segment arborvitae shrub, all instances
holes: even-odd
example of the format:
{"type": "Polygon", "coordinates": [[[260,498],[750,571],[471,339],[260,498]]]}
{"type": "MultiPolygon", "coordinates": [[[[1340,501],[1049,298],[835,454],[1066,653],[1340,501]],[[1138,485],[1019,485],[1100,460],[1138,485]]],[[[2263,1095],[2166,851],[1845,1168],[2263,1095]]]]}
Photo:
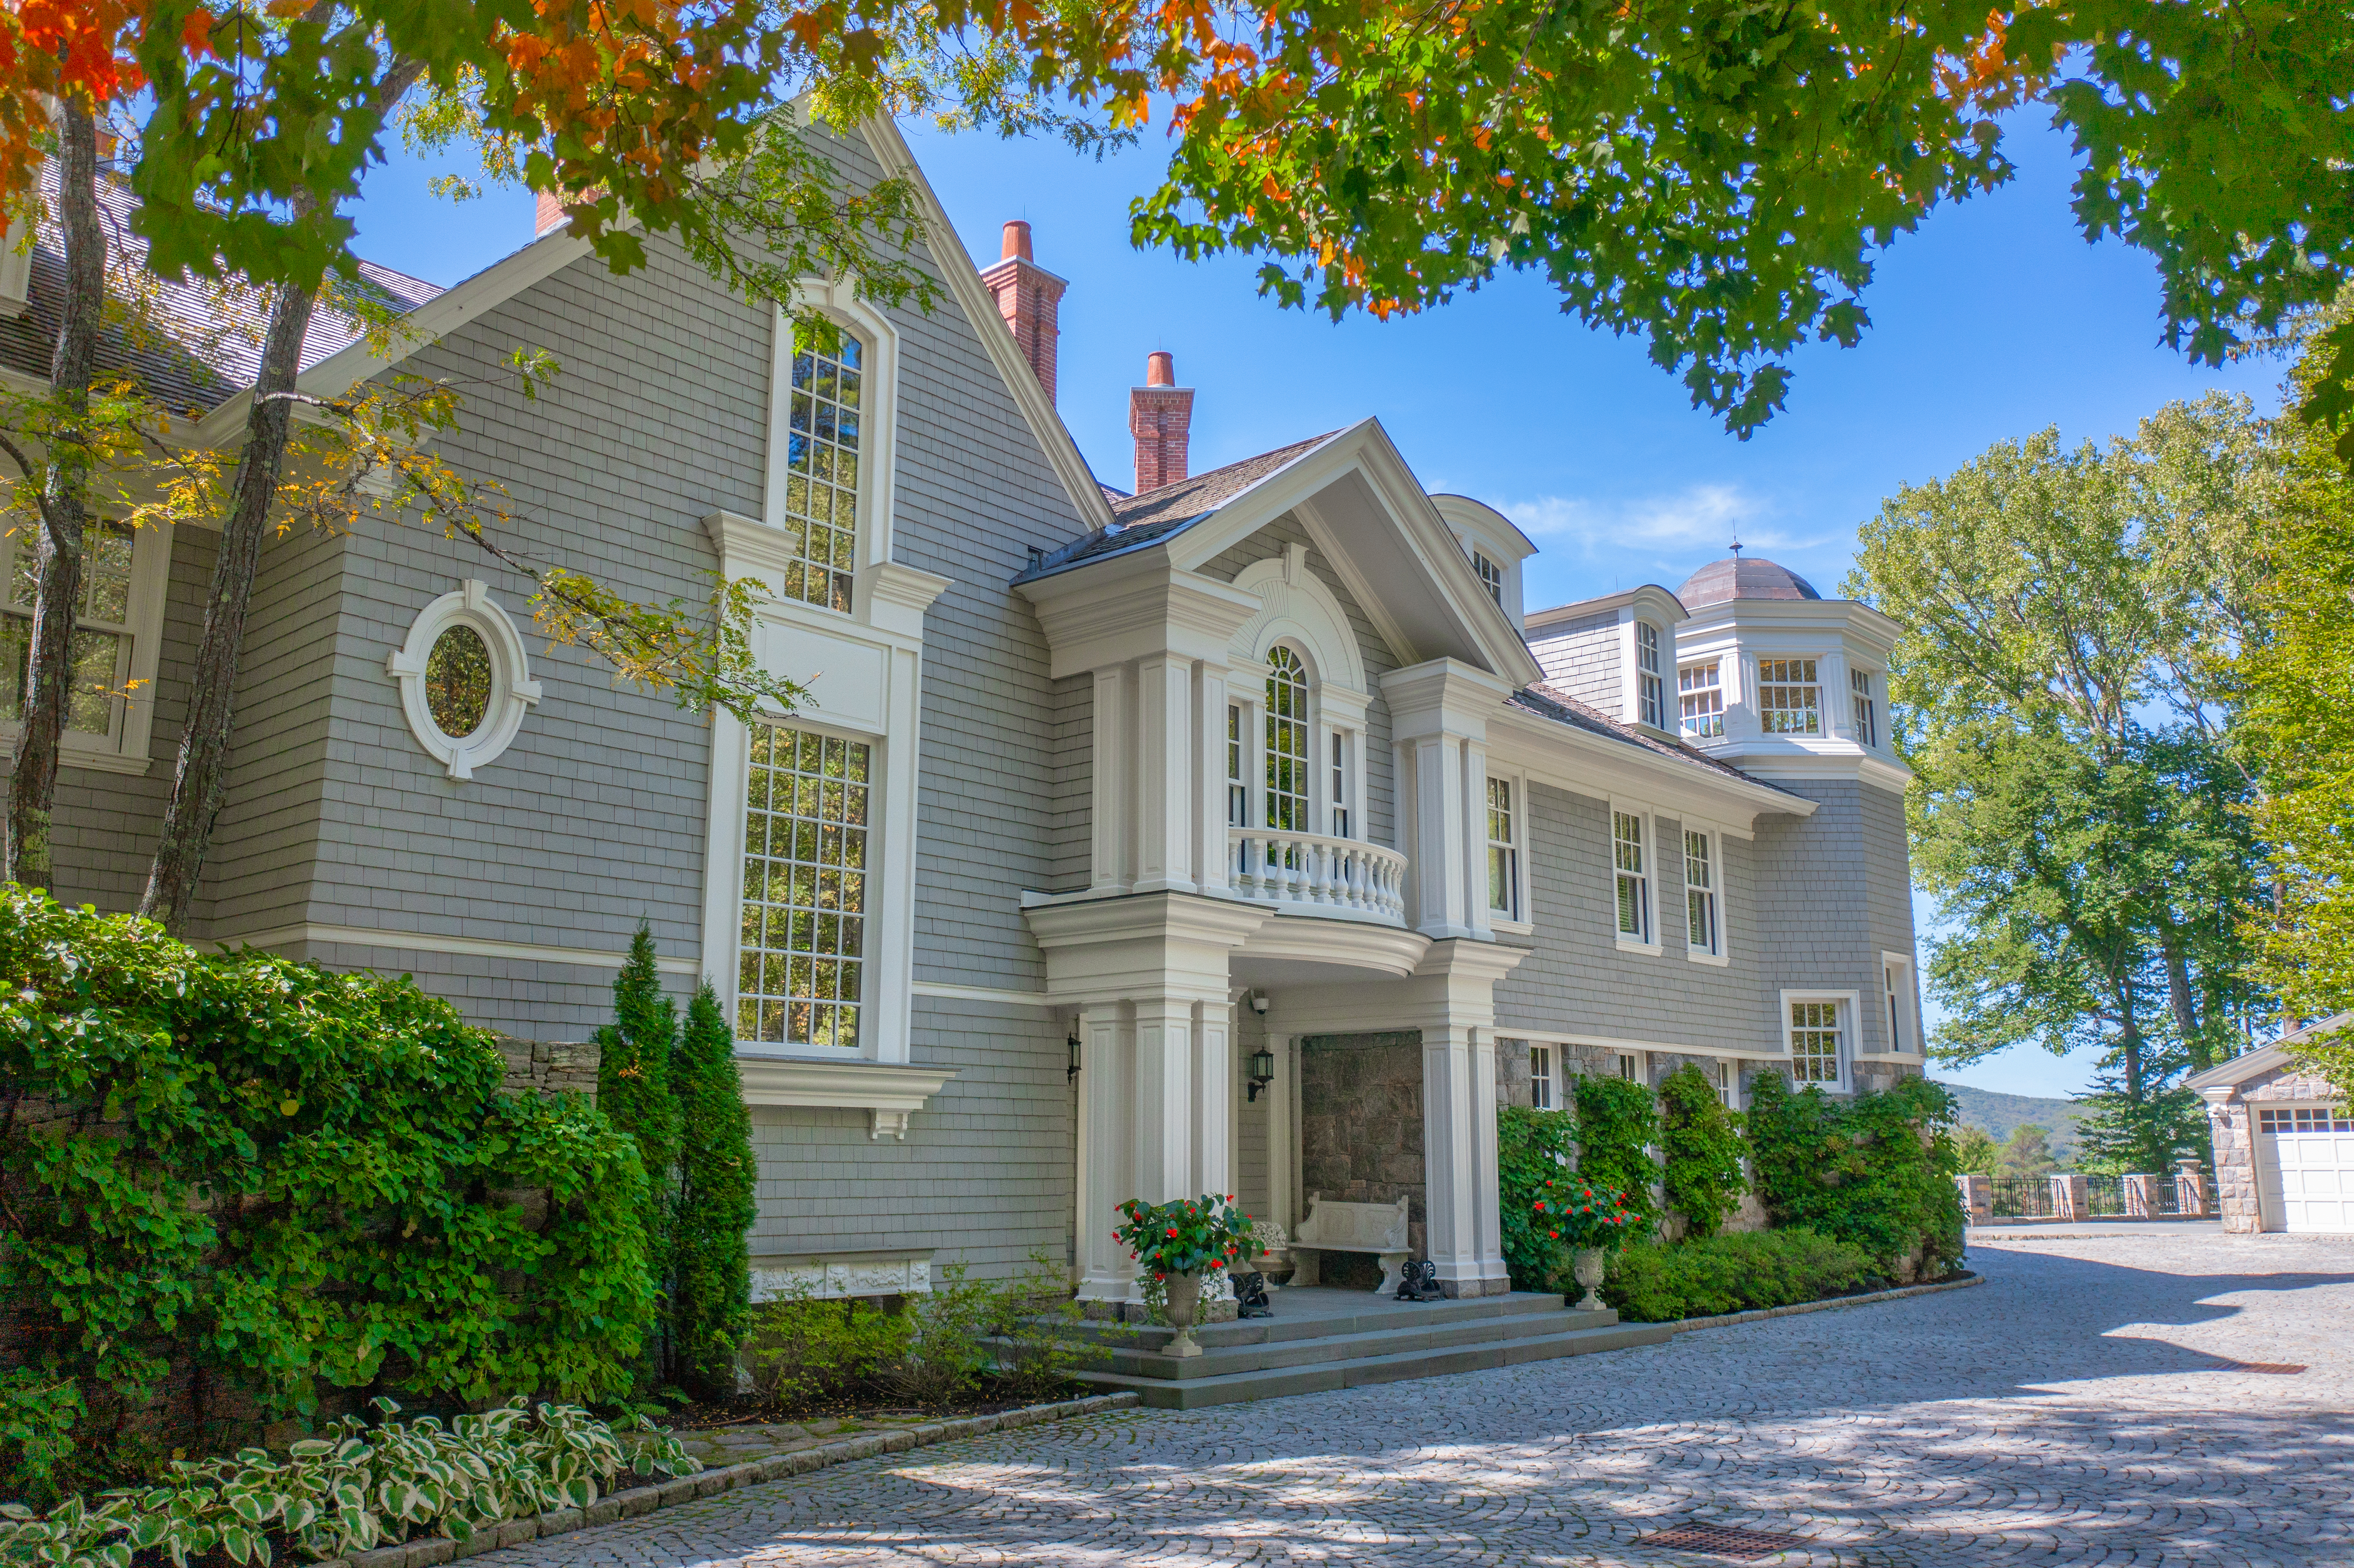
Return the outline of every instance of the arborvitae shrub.
{"type": "Polygon", "coordinates": [[[1576,1078],[1577,1175],[1595,1186],[1620,1191],[1628,1208],[1643,1217],[1637,1234],[1647,1234],[1661,1211],[1656,1187],[1661,1179],[1660,1167],[1649,1151],[1659,1143],[1661,1129],[1655,1097],[1648,1086],[1624,1078],[1582,1075],[1576,1078]]]}
{"type": "Polygon", "coordinates": [[[635,1141],[648,1181],[638,1220],[644,1233],[649,1287],[662,1298],[658,1319],[662,1336],[649,1349],[648,1378],[659,1382],[667,1378],[673,1355],[667,1341],[671,1308],[667,1290],[673,1271],[673,1239],[681,1131],[679,1109],[673,1085],[673,1057],[677,1033],[676,1007],[663,991],[650,927],[642,922],[614,987],[616,1022],[599,1029],[599,1107],[610,1124],[635,1141]]]}
{"type": "Polygon", "coordinates": [[[748,1231],[756,1217],[755,1162],[731,1031],[714,989],[706,981],[691,1001],[672,1065],[682,1132],[680,1179],[673,1236],[669,1321],[674,1380],[688,1392],[708,1401],[734,1393],[737,1351],[749,1324],[748,1231]]]}
{"type": "Polygon", "coordinates": [[[1687,1064],[1665,1077],[1659,1086],[1664,1162],[1663,1193],[1667,1208],[1684,1216],[1687,1236],[1704,1237],[1717,1234],[1747,1190],[1738,1116],[1721,1104],[1716,1088],[1696,1066],[1687,1064]]]}

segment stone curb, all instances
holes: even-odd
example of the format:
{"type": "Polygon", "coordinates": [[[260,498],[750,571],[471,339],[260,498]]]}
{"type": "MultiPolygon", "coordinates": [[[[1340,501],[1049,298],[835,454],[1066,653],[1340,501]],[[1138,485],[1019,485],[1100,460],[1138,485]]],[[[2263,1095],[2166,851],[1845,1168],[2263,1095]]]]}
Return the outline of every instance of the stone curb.
{"type": "Polygon", "coordinates": [[[568,1508],[487,1526],[464,1544],[438,1535],[316,1563],[313,1568],[428,1568],[495,1550],[633,1517],[726,1491],[762,1484],[855,1459],[1140,1404],[1138,1393],[1123,1392],[859,1436],[602,1496],[587,1509],[568,1508]]]}
{"type": "Polygon", "coordinates": [[[1908,1287],[1856,1296],[1793,1304],[1776,1308],[1679,1320],[1666,1326],[1677,1332],[1752,1322],[1776,1318],[1861,1306],[1984,1285],[1985,1276],[1978,1275],[1967,1279],[1908,1287]]]}

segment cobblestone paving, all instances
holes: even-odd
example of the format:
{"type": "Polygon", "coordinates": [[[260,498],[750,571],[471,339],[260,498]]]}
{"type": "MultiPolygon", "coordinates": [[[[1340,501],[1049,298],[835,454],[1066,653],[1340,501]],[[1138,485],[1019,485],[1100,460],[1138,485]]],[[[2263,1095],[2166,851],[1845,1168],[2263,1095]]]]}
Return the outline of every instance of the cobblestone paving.
{"type": "Polygon", "coordinates": [[[1770,1563],[1946,1568],[1989,1563],[2354,1564],[2354,1241],[2137,1235],[2113,1238],[2009,1238],[1972,1251],[1987,1285],[1910,1300],[1692,1332],[1664,1345],[1461,1376],[1188,1413],[1122,1412],[863,1461],[498,1554],[499,1567],[732,1565],[1101,1564],[1175,1563],[1696,1564],[1726,1560],[1645,1545],[1645,1535],[1691,1518],[1805,1538],[1770,1563]],[[2241,1371],[2242,1362],[2306,1364],[2296,1376],[2241,1371]]]}

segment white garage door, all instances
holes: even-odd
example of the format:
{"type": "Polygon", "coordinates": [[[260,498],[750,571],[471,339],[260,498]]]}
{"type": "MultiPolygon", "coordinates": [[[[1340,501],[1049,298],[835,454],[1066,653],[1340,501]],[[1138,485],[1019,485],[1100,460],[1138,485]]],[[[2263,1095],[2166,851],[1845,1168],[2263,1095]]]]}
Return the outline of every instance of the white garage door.
{"type": "Polygon", "coordinates": [[[2263,1107],[2258,1112],[2256,1157],[2265,1222],[2288,1232],[2354,1234],[2354,1115],[2325,1106],[2263,1107]]]}

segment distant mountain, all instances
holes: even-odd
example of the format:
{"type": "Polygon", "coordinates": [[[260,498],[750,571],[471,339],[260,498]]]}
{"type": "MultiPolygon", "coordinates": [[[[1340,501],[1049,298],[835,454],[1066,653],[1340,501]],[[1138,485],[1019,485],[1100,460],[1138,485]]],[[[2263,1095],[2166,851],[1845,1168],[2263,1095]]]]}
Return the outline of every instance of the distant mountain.
{"type": "Polygon", "coordinates": [[[2052,1153],[2064,1160],[2076,1146],[2078,1108],[2071,1100],[2000,1093],[1957,1083],[1937,1080],[1958,1100],[1963,1125],[1979,1127],[1999,1143],[2007,1140],[2014,1128],[2031,1123],[2046,1128],[2052,1153]]]}

